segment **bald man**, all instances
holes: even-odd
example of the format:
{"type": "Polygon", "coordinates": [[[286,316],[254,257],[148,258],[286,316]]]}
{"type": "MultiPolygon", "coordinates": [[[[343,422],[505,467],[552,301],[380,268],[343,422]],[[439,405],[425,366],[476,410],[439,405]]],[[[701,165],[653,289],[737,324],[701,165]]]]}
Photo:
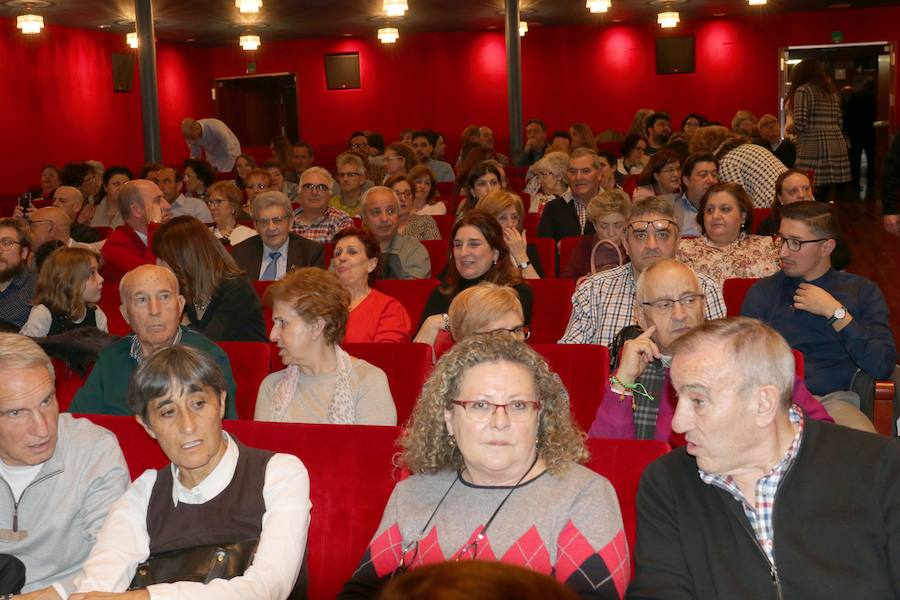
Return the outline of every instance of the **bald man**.
{"type": "MultiPolygon", "coordinates": [[[[70,234],[71,222],[67,213],[61,208],[53,206],[33,210],[29,214],[29,221],[33,248],[37,251],[44,243],[55,240],[63,243],[68,247],[82,247],[99,253],[104,245],[106,240],[92,243],[84,243],[74,240],[70,234]]],[[[28,257],[33,260],[35,253],[28,257]]]]}
{"type": "Polygon", "coordinates": [[[220,120],[212,118],[196,120],[190,117],[182,120],[181,128],[182,134],[190,150],[190,158],[200,158],[205,151],[206,158],[218,172],[227,172],[233,169],[235,160],[241,153],[241,148],[239,140],[226,124],[220,120]]]}
{"type": "Polygon", "coordinates": [[[119,288],[122,315],[135,333],[123,337],[103,349],[86,383],[76,394],[69,410],[73,413],[116,414],[130,415],[126,399],[128,387],[132,374],[140,362],[158,348],[180,343],[206,352],[217,362],[225,375],[228,391],[226,418],[236,418],[235,401],[235,385],[228,357],[221,348],[201,334],[181,326],[180,322],[185,300],[180,293],[176,277],[169,269],[156,265],[142,265],[127,273],[120,281],[119,288]]]}
{"type": "Polygon", "coordinates": [[[53,206],[59,207],[66,212],[69,217],[71,222],[70,231],[70,236],[78,242],[89,243],[97,242],[101,239],[101,235],[93,228],[89,226],[78,222],[78,216],[84,206],[85,199],[83,193],[77,188],[70,186],[61,186],[54,191],[53,200],[53,206]]]}
{"type": "Polygon", "coordinates": [[[151,249],[150,240],[157,225],[167,218],[170,208],[169,204],[160,188],[151,181],[143,179],[131,180],[123,186],[118,197],[119,209],[125,224],[116,229],[107,240],[102,251],[104,262],[102,274],[107,283],[117,284],[127,272],[143,264],[154,264],[157,260],[151,249]]]}
{"type": "Polygon", "coordinates": [[[383,279],[417,279],[431,277],[431,267],[430,258],[426,248],[417,239],[398,233],[399,221],[399,201],[392,189],[382,186],[376,186],[363,193],[361,213],[363,224],[373,235],[380,246],[384,258],[383,279]]]}

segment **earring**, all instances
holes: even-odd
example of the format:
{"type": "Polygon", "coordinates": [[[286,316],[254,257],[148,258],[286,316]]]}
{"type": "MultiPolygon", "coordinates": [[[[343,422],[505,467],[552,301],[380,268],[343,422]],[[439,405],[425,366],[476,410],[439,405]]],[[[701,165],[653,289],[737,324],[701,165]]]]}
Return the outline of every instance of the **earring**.
{"type": "Polygon", "coordinates": [[[448,439],[448,443],[451,448],[455,446],[456,445],[454,436],[447,434],[449,435],[448,439]]]}

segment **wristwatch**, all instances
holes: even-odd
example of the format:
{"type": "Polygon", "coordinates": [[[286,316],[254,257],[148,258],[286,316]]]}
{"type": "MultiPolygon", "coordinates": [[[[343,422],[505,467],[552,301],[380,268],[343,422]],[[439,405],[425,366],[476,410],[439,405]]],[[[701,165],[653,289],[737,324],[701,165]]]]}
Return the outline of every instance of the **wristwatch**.
{"type": "Polygon", "coordinates": [[[842,306],[836,309],[831,317],[830,317],[827,322],[829,326],[836,322],[846,317],[847,313],[846,307],[842,306]]]}
{"type": "Polygon", "coordinates": [[[523,263],[517,264],[518,269],[523,270],[527,269],[531,265],[530,260],[526,259],[523,263]]]}

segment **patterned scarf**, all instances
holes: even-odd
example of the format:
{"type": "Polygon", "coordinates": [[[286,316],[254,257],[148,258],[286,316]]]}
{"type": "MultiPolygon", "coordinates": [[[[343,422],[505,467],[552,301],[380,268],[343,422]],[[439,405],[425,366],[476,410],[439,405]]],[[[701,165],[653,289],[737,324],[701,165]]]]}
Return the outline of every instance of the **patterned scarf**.
{"type": "Polygon", "coordinates": [[[668,360],[660,359],[649,363],[637,381],[643,385],[649,395],[643,394],[637,390],[633,390],[633,401],[634,419],[636,438],[643,440],[650,440],[654,439],[659,407],[659,398],[662,392],[665,375],[665,369],[668,365],[668,360]]]}
{"type": "MultiPolygon", "coordinates": [[[[337,362],[337,368],[334,395],[328,409],[328,424],[355,424],[355,408],[350,387],[351,360],[349,355],[339,347],[334,345],[337,362]]],[[[289,365],[285,371],[285,374],[276,386],[273,401],[273,421],[282,421],[293,399],[301,377],[300,368],[296,365],[289,365]]]]}

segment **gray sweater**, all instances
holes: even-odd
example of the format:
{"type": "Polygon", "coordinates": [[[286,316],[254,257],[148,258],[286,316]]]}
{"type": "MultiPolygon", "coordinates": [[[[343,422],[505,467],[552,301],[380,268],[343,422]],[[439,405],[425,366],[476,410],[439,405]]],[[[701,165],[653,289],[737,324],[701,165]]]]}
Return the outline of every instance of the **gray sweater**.
{"type": "Polygon", "coordinates": [[[37,477],[22,493],[17,506],[10,487],[4,479],[0,485],[0,552],[14,555],[25,563],[27,574],[25,593],[57,583],[68,593],[74,592],[72,582],[87,557],[110,506],[123,493],[130,481],[128,469],[115,435],[85,419],[77,419],[68,414],[60,414],[58,418],[58,438],[54,454],[42,467],[37,477]]]}

